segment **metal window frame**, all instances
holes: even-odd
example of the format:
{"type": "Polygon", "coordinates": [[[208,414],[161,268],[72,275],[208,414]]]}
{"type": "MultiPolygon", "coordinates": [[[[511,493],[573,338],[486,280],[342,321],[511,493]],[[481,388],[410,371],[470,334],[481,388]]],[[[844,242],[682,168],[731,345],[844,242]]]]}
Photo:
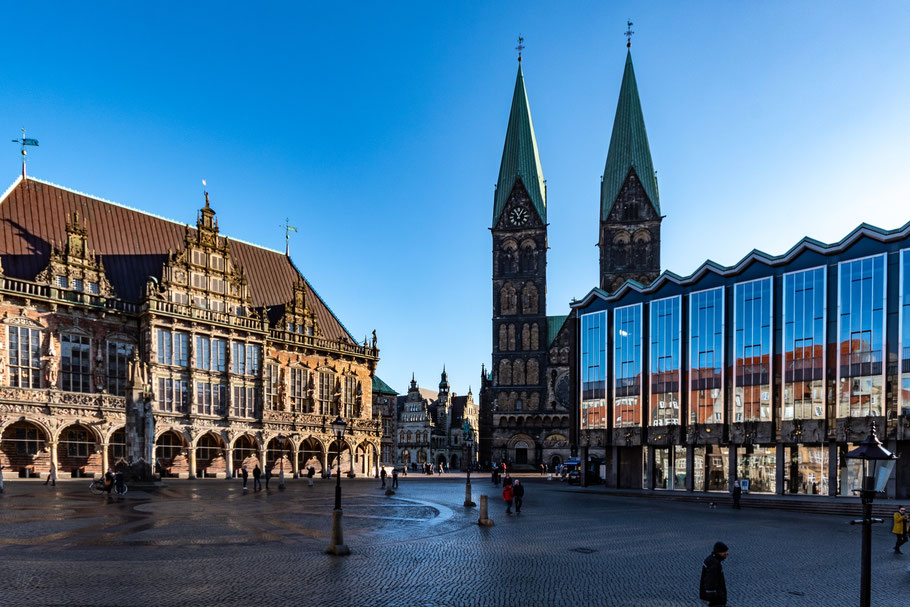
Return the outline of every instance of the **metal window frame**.
{"type": "Polygon", "coordinates": [[[619,307],[613,309],[613,355],[612,384],[613,392],[609,408],[610,417],[613,427],[642,427],[644,415],[643,392],[643,378],[645,374],[643,359],[642,346],[644,339],[644,319],[643,315],[644,309],[643,302],[619,307]],[[616,392],[618,376],[617,367],[616,345],[618,341],[616,333],[619,329],[618,312],[638,308],[639,320],[639,333],[638,337],[639,345],[640,370],[638,382],[639,391],[638,398],[639,413],[637,422],[629,426],[619,426],[615,420],[616,402],[616,392]]]}
{"type": "MultiPolygon", "coordinates": [[[[736,423],[735,416],[736,394],[737,382],[737,368],[742,365],[737,365],[738,357],[736,342],[736,335],[738,328],[737,323],[739,319],[737,314],[738,304],[737,298],[740,287],[750,284],[762,283],[767,280],[770,284],[768,304],[770,308],[769,319],[770,325],[769,364],[769,406],[771,419],[763,420],[759,417],[758,422],[774,420],[773,402],[774,364],[773,342],[775,326],[774,317],[774,275],[746,281],[734,283],[733,288],[733,349],[733,399],[731,412],[735,418],[729,423],[736,423]]],[[[755,420],[746,420],[744,415],[743,421],[757,421],[755,420]]]]}
{"type": "Polygon", "coordinates": [[[726,383],[724,370],[725,366],[726,329],[725,314],[725,307],[726,285],[689,292],[689,319],[687,335],[689,344],[689,359],[687,387],[688,397],[688,417],[685,426],[699,425],[697,421],[693,422],[692,418],[695,408],[692,398],[693,366],[698,354],[691,351],[691,345],[693,326],[693,316],[696,309],[692,301],[693,296],[714,291],[720,290],[721,294],[720,301],[721,334],[720,355],[721,381],[720,391],[722,403],[721,410],[723,419],[719,422],[709,422],[723,424],[727,423],[726,414],[726,404],[725,393],[726,383]]]}
{"type": "MultiPolygon", "coordinates": [[[[649,309],[649,319],[648,344],[649,350],[653,343],[654,327],[654,319],[658,317],[654,312],[654,304],[675,300],[678,307],[679,328],[678,351],[678,357],[680,364],[677,369],[680,375],[677,385],[678,400],[680,422],[683,419],[682,414],[682,360],[683,328],[684,324],[682,314],[682,294],[648,301],[649,309]]],[[[650,380],[652,373],[651,364],[653,364],[653,357],[649,351],[649,367],[646,372],[648,380],[649,389],[648,410],[648,425],[652,425],[651,422],[653,420],[651,399],[652,393],[650,380]]]]}
{"type": "MultiPolygon", "coordinates": [[[[584,410],[584,385],[583,376],[585,368],[584,359],[584,347],[585,339],[584,318],[591,317],[597,315],[603,315],[603,321],[602,328],[604,339],[604,359],[601,368],[606,369],[608,355],[609,341],[608,330],[609,310],[602,310],[579,315],[580,346],[579,359],[582,364],[578,365],[578,371],[579,375],[578,382],[579,398],[578,402],[579,410],[579,428],[583,430],[600,429],[588,427],[584,410]]],[[[607,406],[606,392],[607,380],[606,375],[604,375],[604,406],[607,406]]]]}
{"type": "MultiPolygon", "coordinates": [[[[827,420],[827,411],[830,403],[827,397],[827,390],[828,368],[826,363],[827,359],[827,349],[828,296],[828,271],[829,265],[820,265],[800,270],[796,270],[782,274],[782,303],[781,326],[782,331],[781,340],[781,378],[779,420],[785,420],[784,413],[787,383],[785,377],[786,345],[786,337],[785,333],[787,322],[786,314],[787,308],[787,278],[802,273],[807,273],[821,270],[823,280],[821,296],[822,300],[822,389],[823,411],[822,420],[827,420]]],[[[794,415],[793,420],[799,419],[794,415]]]]}

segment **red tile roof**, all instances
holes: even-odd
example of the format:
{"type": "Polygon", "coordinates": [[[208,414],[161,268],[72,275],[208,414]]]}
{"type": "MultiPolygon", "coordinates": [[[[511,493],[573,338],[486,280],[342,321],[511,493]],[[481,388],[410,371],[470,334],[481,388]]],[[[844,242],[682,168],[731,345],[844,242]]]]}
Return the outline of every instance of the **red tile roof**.
{"type": "MultiPolygon", "coordinates": [[[[5,275],[31,281],[48,265],[52,247],[64,244],[67,218],[78,212],[88,231],[88,244],[101,258],[108,278],[120,298],[135,302],[140,300],[149,275],[161,280],[162,267],[169,250],[178,251],[183,248],[186,225],[79,193],[30,177],[24,180],[20,177],[0,200],[0,257],[5,275]]],[[[234,261],[241,266],[249,283],[253,306],[258,307],[280,306],[291,299],[295,282],[303,278],[285,254],[240,241],[229,240],[234,261]]],[[[353,338],[307,282],[306,299],[308,307],[315,311],[323,337],[354,342],[353,338]]]]}

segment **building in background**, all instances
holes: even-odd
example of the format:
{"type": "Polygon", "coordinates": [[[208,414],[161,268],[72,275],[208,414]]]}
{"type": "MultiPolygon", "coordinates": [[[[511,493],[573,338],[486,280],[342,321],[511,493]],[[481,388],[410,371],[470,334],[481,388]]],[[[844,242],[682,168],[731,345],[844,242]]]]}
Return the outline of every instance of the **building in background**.
{"type": "Polygon", "coordinates": [[[398,417],[397,412],[397,392],[377,376],[374,374],[372,395],[373,399],[373,418],[381,423],[380,464],[384,466],[395,466],[397,452],[396,444],[398,417]]]}
{"type": "Polygon", "coordinates": [[[371,343],[358,344],[285,254],[224,237],[207,196],[194,228],[35,179],[19,177],[0,199],[0,323],[0,460],[7,475],[41,474],[55,464],[61,476],[91,474],[142,460],[163,475],[186,477],[224,477],[244,466],[277,466],[289,474],[313,465],[320,471],[335,460],[336,447],[329,423],[340,414],[348,424],[340,466],[357,474],[369,473],[380,453],[380,422],[372,420],[372,386],[378,355],[375,333],[371,343]]]}

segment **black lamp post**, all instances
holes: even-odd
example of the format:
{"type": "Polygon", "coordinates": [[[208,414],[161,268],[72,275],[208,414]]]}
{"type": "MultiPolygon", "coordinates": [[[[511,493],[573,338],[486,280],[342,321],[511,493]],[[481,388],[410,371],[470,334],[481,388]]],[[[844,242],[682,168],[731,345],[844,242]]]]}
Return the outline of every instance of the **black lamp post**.
{"type": "Polygon", "coordinates": [[[859,524],[863,525],[862,540],[862,562],[860,607],[871,607],[871,524],[882,523],[882,519],[872,517],[872,506],[876,493],[884,492],[884,488],[893,469],[897,456],[882,446],[876,434],[875,422],[872,422],[870,436],[857,448],[844,455],[848,459],[858,459],[862,461],[862,471],[861,486],[853,491],[861,496],[863,508],[863,518],[851,521],[851,524],[859,524]]]}
{"type": "Polygon", "coordinates": [[[336,476],[335,505],[332,515],[332,522],[331,543],[325,552],[337,555],[348,555],[350,552],[349,548],[344,544],[342,522],[340,475],[341,461],[341,443],[346,427],[346,425],[339,415],[331,424],[332,430],[336,439],[337,449],[337,457],[338,467],[336,476]]]}
{"type": "Polygon", "coordinates": [[[467,456],[468,460],[466,468],[467,471],[466,478],[465,499],[464,504],[465,507],[473,507],[476,505],[472,499],[471,480],[470,482],[471,474],[471,469],[473,461],[473,437],[469,435],[465,442],[467,449],[467,456]]]}

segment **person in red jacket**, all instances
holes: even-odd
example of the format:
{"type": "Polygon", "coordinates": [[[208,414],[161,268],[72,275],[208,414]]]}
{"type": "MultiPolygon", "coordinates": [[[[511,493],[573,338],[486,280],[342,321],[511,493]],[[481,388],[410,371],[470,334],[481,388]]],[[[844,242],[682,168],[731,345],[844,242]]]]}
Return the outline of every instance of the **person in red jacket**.
{"type": "Polygon", "coordinates": [[[502,494],[503,498],[507,505],[506,513],[511,515],[511,509],[513,501],[514,494],[513,493],[513,489],[511,485],[505,485],[502,494]]]}

